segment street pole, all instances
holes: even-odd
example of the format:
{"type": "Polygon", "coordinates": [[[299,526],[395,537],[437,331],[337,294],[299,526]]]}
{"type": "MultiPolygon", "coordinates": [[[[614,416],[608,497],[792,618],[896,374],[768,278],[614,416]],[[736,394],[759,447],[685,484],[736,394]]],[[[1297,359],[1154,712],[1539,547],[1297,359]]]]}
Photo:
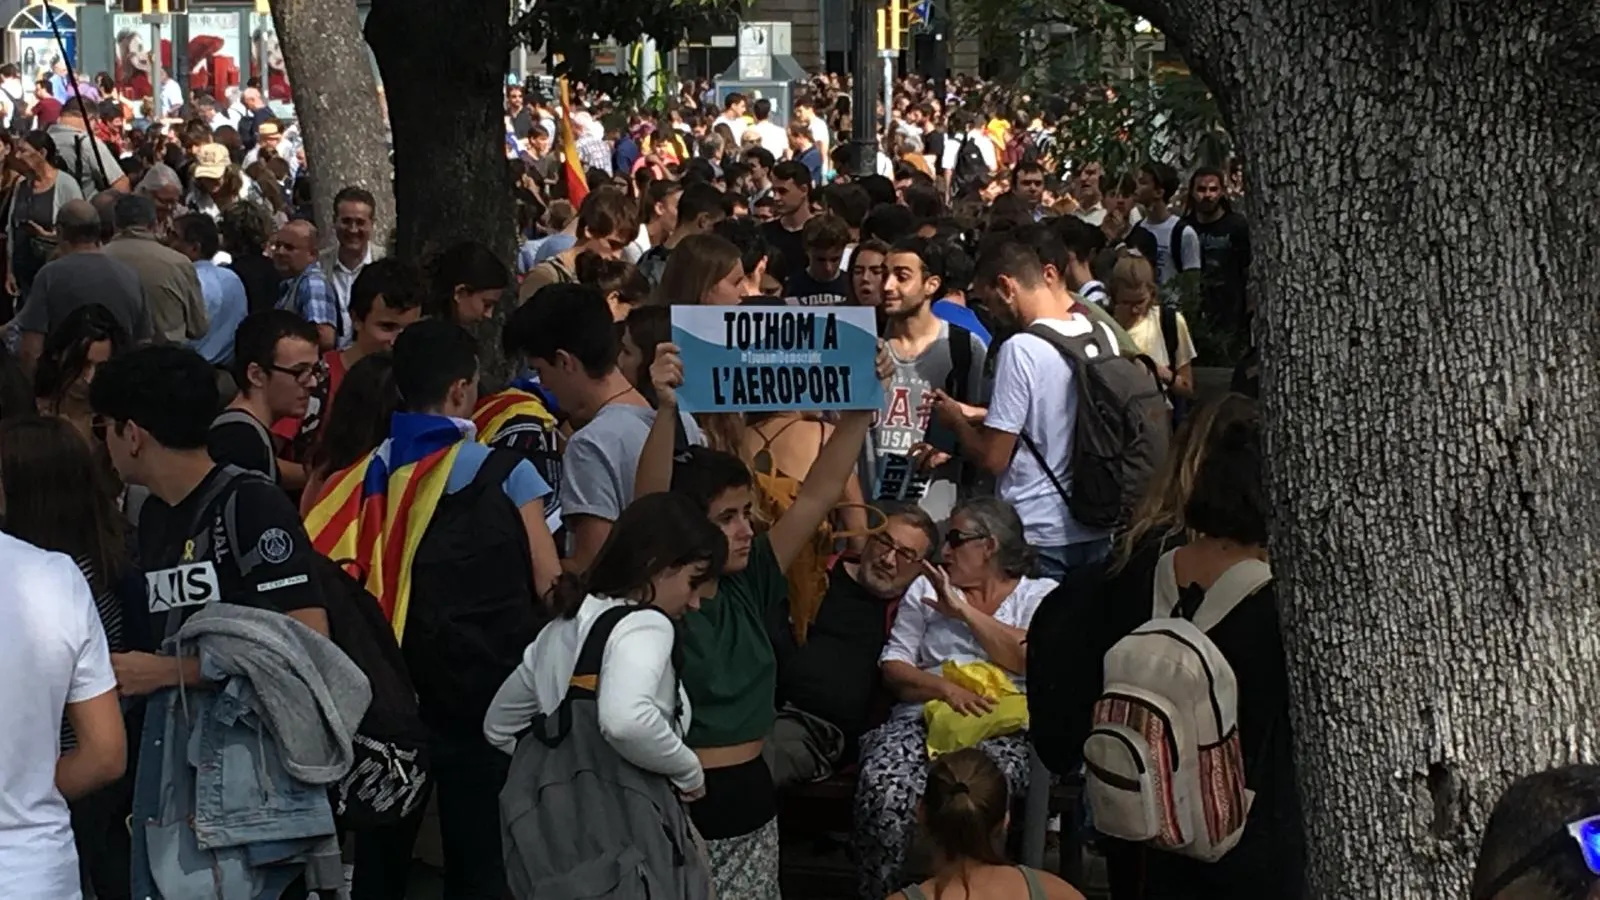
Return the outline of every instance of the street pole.
{"type": "MultiPolygon", "coordinates": [[[[887,7],[878,9],[878,46],[882,67],[882,101],[884,109],[882,124],[883,141],[888,144],[892,141],[893,113],[893,91],[895,72],[895,62],[901,51],[902,0],[888,0],[887,7]]],[[[876,170],[876,157],[872,167],[876,170]]]]}
{"type": "Polygon", "coordinates": [[[852,146],[855,152],[855,171],[849,174],[856,178],[869,176],[876,173],[876,159],[878,148],[875,113],[877,68],[873,64],[875,30],[879,8],[876,0],[855,0],[855,21],[853,54],[852,111],[852,146]]]}
{"type": "Polygon", "coordinates": [[[172,65],[168,75],[176,80],[180,88],[183,104],[179,112],[180,117],[187,117],[193,110],[190,100],[192,67],[188,52],[188,44],[190,37],[189,19],[186,12],[180,12],[171,16],[171,55],[172,65]]]}
{"type": "Polygon", "coordinates": [[[890,130],[893,125],[893,98],[895,67],[895,60],[898,55],[897,50],[881,50],[880,55],[882,59],[882,100],[884,107],[884,117],[882,123],[884,141],[889,141],[891,137],[890,130]]]}

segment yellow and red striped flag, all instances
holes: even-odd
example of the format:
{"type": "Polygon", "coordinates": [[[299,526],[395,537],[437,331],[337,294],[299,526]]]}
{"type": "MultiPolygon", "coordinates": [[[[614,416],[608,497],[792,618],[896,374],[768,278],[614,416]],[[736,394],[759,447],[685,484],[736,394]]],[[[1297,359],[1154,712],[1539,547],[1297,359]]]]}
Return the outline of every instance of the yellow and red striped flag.
{"type": "Polygon", "coordinates": [[[437,416],[397,413],[393,418],[390,437],[363,460],[331,477],[304,522],[315,549],[336,562],[355,564],[361,571],[360,577],[392,625],[397,639],[403,642],[411,585],[411,565],[420,542],[445,492],[450,472],[467,435],[454,421],[437,416]]]}
{"type": "Polygon", "coordinates": [[[558,78],[560,102],[562,109],[561,125],[565,180],[568,200],[576,207],[581,205],[589,190],[582,161],[578,151],[572,121],[573,112],[568,81],[564,74],[558,78]]]}

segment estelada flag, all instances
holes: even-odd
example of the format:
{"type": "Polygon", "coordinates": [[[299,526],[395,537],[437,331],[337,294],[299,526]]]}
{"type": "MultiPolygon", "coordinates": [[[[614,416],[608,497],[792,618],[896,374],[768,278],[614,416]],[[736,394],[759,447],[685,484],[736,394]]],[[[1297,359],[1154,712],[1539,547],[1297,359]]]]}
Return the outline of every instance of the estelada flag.
{"type": "Polygon", "coordinates": [[[563,75],[558,80],[560,101],[562,109],[561,127],[564,165],[563,170],[567,192],[567,197],[574,207],[580,206],[589,191],[583,165],[577,147],[572,121],[572,106],[567,78],[563,75]]]}
{"type": "Polygon", "coordinates": [[[397,413],[392,419],[390,436],[364,459],[330,477],[317,502],[305,518],[306,529],[316,550],[336,562],[354,564],[393,628],[397,639],[403,643],[411,586],[411,569],[416,550],[443,496],[460,447],[474,436],[474,429],[445,417],[425,414],[397,413]]]}

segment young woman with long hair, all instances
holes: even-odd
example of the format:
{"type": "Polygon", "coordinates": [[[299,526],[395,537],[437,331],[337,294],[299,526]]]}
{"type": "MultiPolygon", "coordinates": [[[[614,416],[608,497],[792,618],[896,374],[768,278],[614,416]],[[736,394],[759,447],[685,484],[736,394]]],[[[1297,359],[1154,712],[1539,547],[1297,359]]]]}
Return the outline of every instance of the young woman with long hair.
{"type": "Polygon", "coordinates": [[[490,742],[509,753],[535,714],[554,712],[561,703],[590,628],[603,613],[623,605],[651,606],[664,615],[636,614],[625,617],[608,636],[598,687],[599,726],[608,743],[625,759],[644,770],[668,778],[681,796],[690,801],[704,795],[704,774],[700,762],[683,740],[692,717],[688,699],[678,681],[679,652],[675,622],[714,594],[727,556],[727,542],[722,532],[692,499],[665,491],[637,498],[617,519],[605,544],[582,576],[564,575],[552,590],[551,603],[557,616],[527,649],[523,661],[501,687],[485,716],[484,733],[490,742]]]}
{"type": "MultiPolygon", "coordinates": [[[[139,603],[124,606],[128,576],[137,577],[128,554],[126,527],[88,441],[65,419],[33,416],[0,420],[0,510],[6,534],[42,548],[71,556],[89,583],[110,652],[117,653],[147,645],[142,621],[130,614],[142,611],[142,583],[133,592],[139,603]]],[[[131,807],[131,778],[133,759],[129,759],[128,776],[71,804],[73,830],[88,881],[100,897],[128,897],[131,848],[125,821],[131,807]]],[[[63,723],[62,751],[76,747],[76,735],[63,723]]]]}
{"type": "MultiPolygon", "coordinates": [[[[1058,730],[1061,747],[1082,748],[1092,720],[1091,712],[1103,688],[1102,660],[1112,645],[1151,618],[1158,579],[1169,579],[1178,591],[1208,591],[1231,567],[1245,561],[1267,561],[1268,506],[1262,481],[1262,451],[1259,414],[1253,401],[1231,394],[1196,412],[1170,453],[1175,460],[1160,486],[1163,526],[1149,527],[1122,567],[1109,569],[1097,583],[1075,583],[1077,615],[1056,623],[1051,653],[1075,661],[1053,673],[1062,685],[1049,709],[1032,709],[1036,721],[1045,716],[1070,724],[1058,730]]],[[[1296,789],[1286,667],[1273,581],[1243,599],[1206,633],[1231,666],[1237,681],[1240,741],[1246,786],[1255,793],[1242,841],[1217,863],[1202,863],[1143,845],[1105,838],[1102,843],[1114,900],[1183,896],[1206,900],[1247,896],[1271,900],[1302,896],[1305,846],[1296,789]]],[[[1040,747],[1047,764],[1063,758],[1040,747]]]]}
{"type": "Polygon", "coordinates": [[[387,353],[378,353],[359,360],[346,374],[332,402],[307,466],[307,482],[301,496],[301,514],[306,516],[315,505],[328,478],[363,459],[388,437],[391,419],[399,406],[400,396],[394,380],[392,359],[387,353]]]}
{"type": "Polygon", "coordinates": [[[742,256],[738,247],[727,239],[710,233],[687,236],[680,241],[669,257],[650,301],[659,305],[738,305],[744,297],[743,283],[745,274],[742,256]]]}
{"type": "Polygon", "coordinates": [[[891,895],[891,900],[1082,900],[1082,894],[1056,875],[1011,864],[1006,860],[1004,847],[1009,819],[1009,791],[1005,774],[983,751],[972,747],[942,756],[931,766],[920,806],[920,821],[934,848],[934,877],[891,895]]]}
{"type": "Polygon", "coordinates": [[[1164,390],[1174,396],[1186,398],[1193,396],[1192,363],[1195,351],[1186,320],[1181,312],[1173,312],[1170,323],[1164,321],[1154,269],[1150,260],[1140,253],[1125,250],[1116,258],[1107,287],[1113,316],[1139,346],[1140,351],[1156,364],[1156,374],[1164,390]]]}
{"type": "Polygon", "coordinates": [[[129,335],[112,313],[100,304],[88,304],[69,313],[59,326],[46,337],[35,375],[34,390],[39,414],[69,420],[86,438],[92,436],[92,413],[88,401],[89,387],[99,366],[129,348],[131,343],[129,335]]]}

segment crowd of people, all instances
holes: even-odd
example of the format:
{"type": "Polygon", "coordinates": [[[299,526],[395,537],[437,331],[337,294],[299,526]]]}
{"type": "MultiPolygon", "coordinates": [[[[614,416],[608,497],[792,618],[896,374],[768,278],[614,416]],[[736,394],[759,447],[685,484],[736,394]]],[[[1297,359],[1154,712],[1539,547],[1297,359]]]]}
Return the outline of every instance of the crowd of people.
{"type": "MultiPolygon", "coordinates": [[[[370,194],[341,190],[322,236],[294,200],[309,193],[281,122],[252,111],[248,130],[201,115],[128,155],[100,138],[110,111],[70,100],[49,126],[0,143],[9,185],[6,283],[17,299],[0,386],[0,554],[12,575],[0,590],[17,626],[0,635],[5,794],[0,800],[0,895],[22,897],[405,896],[417,834],[435,808],[446,897],[572,896],[780,897],[779,805],[813,781],[854,780],[849,846],[861,898],[1077,898],[1078,889],[1009,855],[1036,759],[1081,788],[1096,841],[1116,898],[1302,897],[1305,847],[1295,780],[1286,668],[1267,553],[1268,515],[1251,359],[1202,359],[1190,324],[1248,341],[1250,244],[1231,172],[1151,161],[1124,175],[1088,159],[1058,160],[1026,121],[1002,129],[907,89],[878,174],[860,177],[825,78],[779,123],[766,99],[687,93],[666,115],[569,109],[588,183],[577,204],[559,179],[558,112],[515,86],[507,92],[509,187],[521,200],[517,259],[465,242],[421,260],[384,252],[370,194]],[[691,415],[677,395],[696,360],[671,340],[672,307],[687,305],[875,308],[881,409],[691,415]],[[510,378],[481,371],[475,327],[494,317],[510,378]],[[1197,363],[1232,366],[1235,391],[1199,389],[1197,363]]],[[[1580,898],[1569,844],[1525,850],[1517,825],[1557,832],[1530,784],[1486,855],[1477,898],[1580,898]]],[[[1597,814],[1593,773],[1575,772],[1591,798],[1560,813],[1597,814]]]]}

